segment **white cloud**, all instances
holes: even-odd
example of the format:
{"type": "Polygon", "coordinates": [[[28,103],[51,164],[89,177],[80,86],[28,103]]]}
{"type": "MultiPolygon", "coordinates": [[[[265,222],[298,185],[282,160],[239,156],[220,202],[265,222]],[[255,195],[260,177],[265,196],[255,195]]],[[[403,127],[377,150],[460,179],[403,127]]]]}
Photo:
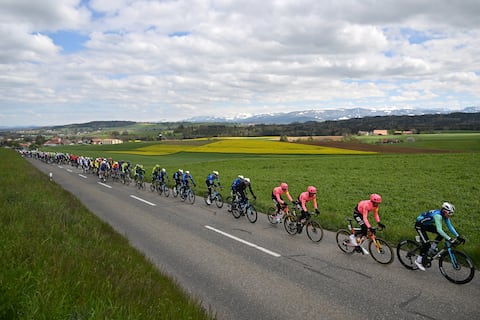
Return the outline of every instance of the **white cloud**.
{"type": "Polygon", "coordinates": [[[60,124],[106,118],[97,110],[115,108],[115,119],[138,120],[178,120],[197,115],[224,115],[305,109],[362,105],[379,108],[396,105],[448,107],[441,105],[443,99],[449,104],[478,105],[480,94],[480,2],[463,0],[455,2],[445,0],[361,1],[268,0],[264,1],[203,1],[77,0],[53,1],[1,0],[0,25],[0,104],[1,108],[0,125],[25,124],[60,124]],[[64,31],[77,33],[87,37],[82,49],[67,51],[68,39],[59,36],[54,40],[48,35],[64,31]]]}

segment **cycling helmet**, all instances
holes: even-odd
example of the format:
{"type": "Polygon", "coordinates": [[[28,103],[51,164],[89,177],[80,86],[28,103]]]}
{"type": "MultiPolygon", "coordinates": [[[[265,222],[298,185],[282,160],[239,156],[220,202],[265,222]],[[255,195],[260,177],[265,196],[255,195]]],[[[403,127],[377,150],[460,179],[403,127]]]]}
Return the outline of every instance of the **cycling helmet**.
{"type": "Polygon", "coordinates": [[[308,192],[314,194],[316,194],[317,191],[315,187],[313,186],[308,186],[307,189],[308,192]]]}
{"type": "Polygon", "coordinates": [[[244,176],[242,175],[238,175],[238,179],[239,178],[243,180],[244,178],[244,176]]]}
{"type": "Polygon", "coordinates": [[[163,168],[160,170],[165,173],[167,171],[165,170],[167,169],[163,168]]]}
{"type": "Polygon", "coordinates": [[[244,180],[248,183],[250,183],[250,178],[244,178],[244,180]]]}
{"type": "Polygon", "coordinates": [[[370,201],[373,203],[378,203],[378,204],[382,202],[382,199],[380,195],[376,194],[371,194],[370,197],[370,201]]]}
{"type": "Polygon", "coordinates": [[[183,170],[182,169],[178,169],[179,172],[182,173],[183,173],[183,170]]]}
{"type": "Polygon", "coordinates": [[[191,173],[187,170],[186,172],[185,170],[185,174],[187,174],[187,175],[191,173]]]}
{"type": "Polygon", "coordinates": [[[218,176],[219,174],[219,172],[217,171],[213,171],[212,173],[218,176]]]}
{"type": "Polygon", "coordinates": [[[448,202],[444,202],[442,205],[442,209],[447,211],[450,214],[448,215],[453,215],[455,210],[455,206],[452,204],[448,202]]]}
{"type": "Polygon", "coordinates": [[[287,191],[288,189],[288,184],[286,183],[281,183],[281,185],[280,186],[283,191],[287,191]]]}

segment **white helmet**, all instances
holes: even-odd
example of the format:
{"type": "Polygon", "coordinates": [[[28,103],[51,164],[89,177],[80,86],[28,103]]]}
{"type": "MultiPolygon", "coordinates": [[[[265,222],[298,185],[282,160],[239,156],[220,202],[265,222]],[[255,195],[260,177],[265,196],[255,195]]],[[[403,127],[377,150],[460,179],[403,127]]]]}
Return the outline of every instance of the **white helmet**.
{"type": "Polygon", "coordinates": [[[183,170],[182,169],[178,169],[179,172],[182,173],[183,173],[183,170]]]}
{"type": "Polygon", "coordinates": [[[185,174],[189,174],[191,173],[187,170],[186,172],[185,170],[185,174]]]}
{"type": "Polygon", "coordinates": [[[238,179],[239,178],[243,180],[244,178],[244,176],[242,175],[238,175],[238,179]]]}
{"type": "Polygon", "coordinates": [[[219,174],[219,172],[217,171],[213,171],[212,173],[218,176],[219,174]]]}
{"type": "Polygon", "coordinates": [[[245,178],[244,180],[248,183],[250,183],[250,178],[245,178]]]}
{"type": "Polygon", "coordinates": [[[455,206],[452,204],[448,202],[444,202],[442,205],[442,209],[446,210],[450,215],[453,215],[455,210],[455,206]]]}
{"type": "Polygon", "coordinates": [[[167,171],[165,170],[167,169],[163,168],[160,170],[165,173],[167,171]]]}

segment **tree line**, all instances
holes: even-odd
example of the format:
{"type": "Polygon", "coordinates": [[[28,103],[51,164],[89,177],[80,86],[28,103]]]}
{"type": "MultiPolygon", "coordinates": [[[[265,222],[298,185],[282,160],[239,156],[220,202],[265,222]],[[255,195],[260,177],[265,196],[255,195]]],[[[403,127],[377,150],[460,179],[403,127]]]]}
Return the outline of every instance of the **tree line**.
{"type": "Polygon", "coordinates": [[[314,136],[357,135],[360,131],[387,130],[391,131],[398,130],[411,130],[417,133],[431,133],[441,131],[480,131],[480,113],[453,113],[449,114],[442,114],[407,116],[382,116],[358,118],[345,120],[318,122],[312,121],[302,123],[280,124],[257,124],[253,125],[237,124],[206,123],[202,124],[188,123],[183,123],[176,127],[173,131],[172,137],[181,137],[187,139],[205,137],[240,136],[248,137],[255,136],[314,136]]]}

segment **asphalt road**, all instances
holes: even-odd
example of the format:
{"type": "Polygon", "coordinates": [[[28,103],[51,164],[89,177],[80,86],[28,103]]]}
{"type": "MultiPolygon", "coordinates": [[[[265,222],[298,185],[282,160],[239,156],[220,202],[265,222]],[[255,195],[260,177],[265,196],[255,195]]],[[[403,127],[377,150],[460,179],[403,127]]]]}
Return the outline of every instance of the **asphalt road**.
{"type": "Polygon", "coordinates": [[[184,203],[178,198],[160,196],[147,190],[143,191],[117,183],[108,182],[102,185],[93,175],[82,174],[80,170],[69,166],[49,165],[37,160],[29,159],[31,163],[47,174],[52,171],[54,181],[76,196],[98,217],[107,222],[157,265],[160,270],[174,278],[189,294],[199,299],[205,308],[214,312],[219,319],[442,319],[479,319],[480,277],[477,273],[471,284],[457,285],[448,282],[440,273],[437,262],[425,272],[407,270],[396,260],[388,266],[377,264],[371,257],[358,254],[348,255],[341,252],[336,245],[335,232],[326,232],[322,241],[317,244],[311,242],[304,233],[290,237],[281,225],[271,225],[263,214],[259,214],[258,222],[251,224],[244,216],[237,220],[225,208],[219,209],[206,205],[198,194],[195,204],[184,203]]]}

